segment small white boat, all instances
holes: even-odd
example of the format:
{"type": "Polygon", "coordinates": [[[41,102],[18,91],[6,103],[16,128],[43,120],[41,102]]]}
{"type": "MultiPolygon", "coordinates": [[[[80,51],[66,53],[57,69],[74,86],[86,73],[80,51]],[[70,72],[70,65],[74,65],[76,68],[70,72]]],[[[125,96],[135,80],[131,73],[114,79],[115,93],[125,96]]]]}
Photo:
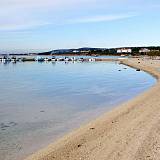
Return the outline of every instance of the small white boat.
{"type": "Polygon", "coordinates": [[[65,57],[65,61],[69,61],[70,59],[67,57],[65,57]]]}
{"type": "Polygon", "coordinates": [[[11,60],[11,62],[15,63],[16,61],[16,57],[12,57],[11,60]]]}
{"type": "Polygon", "coordinates": [[[76,61],[76,59],[77,58],[73,57],[72,56],[71,61],[76,61]]]}
{"type": "Polygon", "coordinates": [[[94,62],[96,60],[94,58],[90,58],[89,61],[90,62],[94,62]]]}
{"type": "Polygon", "coordinates": [[[78,60],[79,62],[83,62],[85,60],[83,58],[79,58],[78,60]]]}
{"type": "Polygon", "coordinates": [[[42,62],[44,61],[44,58],[39,56],[35,58],[35,61],[42,62]]]}
{"type": "Polygon", "coordinates": [[[1,60],[2,62],[6,62],[7,60],[6,56],[5,58],[4,56],[1,60]]]}
{"type": "Polygon", "coordinates": [[[59,58],[56,60],[60,61],[64,61],[64,59],[63,58],[59,58]]]}
{"type": "Polygon", "coordinates": [[[56,58],[54,57],[52,57],[51,61],[55,62],[56,60],[56,58]]]}
{"type": "Polygon", "coordinates": [[[49,61],[49,58],[44,58],[44,61],[49,61]]]}

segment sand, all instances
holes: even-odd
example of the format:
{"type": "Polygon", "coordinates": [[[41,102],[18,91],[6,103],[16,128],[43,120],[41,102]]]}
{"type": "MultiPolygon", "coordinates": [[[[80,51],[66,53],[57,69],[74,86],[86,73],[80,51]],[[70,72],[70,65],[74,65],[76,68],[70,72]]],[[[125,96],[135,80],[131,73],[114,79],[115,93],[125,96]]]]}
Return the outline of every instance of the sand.
{"type": "Polygon", "coordinates": [[[139,59],[129,59],[127,60],[122,60],[124,64],[137,68],[141,69],[150,73],[157,78],[157,82],[154,86],[144,93],[143,93],[132,100],[125,103],[119,106],[86,125],[85,125],[60,139],[55,143],[52,144],[27,158],[26,160],[160,160],[160,80],[159,82],[160,75],[160,71],[158,71],[160,67],[160,61],[147,60],[139,59]]]}

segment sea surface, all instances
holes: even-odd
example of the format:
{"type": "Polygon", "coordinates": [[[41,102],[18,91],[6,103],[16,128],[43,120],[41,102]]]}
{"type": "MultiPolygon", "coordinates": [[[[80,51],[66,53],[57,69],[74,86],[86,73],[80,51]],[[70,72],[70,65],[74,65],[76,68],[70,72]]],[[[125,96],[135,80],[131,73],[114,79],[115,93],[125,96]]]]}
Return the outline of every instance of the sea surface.
{"type": "Polygon", "coordinates": [[[28,62],[19,62],[17,63],[5,63],[7,64],[0,63],[0,160],[21,160],[30,154],[46,146],[50,143],[55,141],[57,138],[61,137],[66,133],[95,118],[105,112],[145,91],[156,83],[156,79],[147,73],[142,71],[138,72],[134,69],[120,64],[116,62],[71,62],[67,63],[63,62],[48,63],[28,62]]]}

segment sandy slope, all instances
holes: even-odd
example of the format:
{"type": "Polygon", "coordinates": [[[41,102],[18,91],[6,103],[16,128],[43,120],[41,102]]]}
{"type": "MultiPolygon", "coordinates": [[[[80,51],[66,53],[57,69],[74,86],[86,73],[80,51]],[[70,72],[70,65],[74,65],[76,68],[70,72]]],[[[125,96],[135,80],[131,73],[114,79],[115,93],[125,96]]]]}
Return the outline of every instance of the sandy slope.
{"type": "MultiPolygon", "coordinates": [[[[160,83],[158,79],[158,83],[148,91],[140,95],[134,99],[118,107],[112,111],[105,114],[96,120],[84,126],[64,137],[55,143],[27,158],[27,160],[92,160],[160,160],[160,83]]],[[[123,61],[124,63],[134,67],[140,68],[149,72],[155,76],[159,79],[160,73],[157,69],[160,68],[160,61],[156,61],[152,62],[151,60],[146,61],[146,60],[131,59],[123,61]]]]}

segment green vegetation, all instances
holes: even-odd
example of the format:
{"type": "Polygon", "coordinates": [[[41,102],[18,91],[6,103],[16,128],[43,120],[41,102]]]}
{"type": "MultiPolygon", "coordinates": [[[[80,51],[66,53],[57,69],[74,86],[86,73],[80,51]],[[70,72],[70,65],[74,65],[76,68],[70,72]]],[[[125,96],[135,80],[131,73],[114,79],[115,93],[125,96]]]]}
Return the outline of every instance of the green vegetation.
{"type": "Polygon", "coordinates": [[[148,57],[149,55],[151,59],[154,59],[160,56],[160,51],[151,51],[147,53],[148,57]]]}

